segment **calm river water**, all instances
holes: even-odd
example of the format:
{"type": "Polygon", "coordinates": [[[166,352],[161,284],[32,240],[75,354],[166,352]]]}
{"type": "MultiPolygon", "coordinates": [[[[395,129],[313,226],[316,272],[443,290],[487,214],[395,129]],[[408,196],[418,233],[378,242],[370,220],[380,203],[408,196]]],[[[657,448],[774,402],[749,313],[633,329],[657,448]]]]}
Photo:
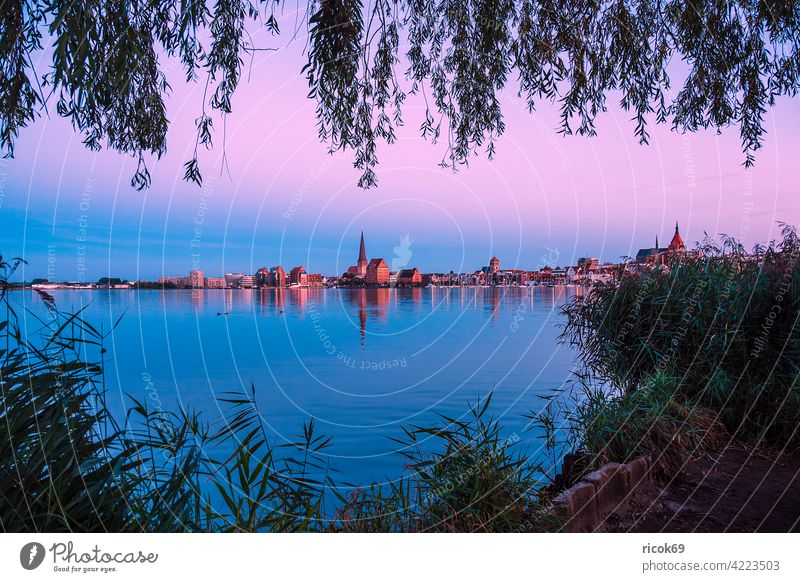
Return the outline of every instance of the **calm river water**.
{"type": "MultiPolygon", "coordinates": [[[[400,437],[402,425],[430,423],[440,413],[458,417],[467,411],[467,404],[493,391],[493,414],[502,419],[505,432],[518,435],[534,454],[541,444],[537,430],[526,430],[525,413],[541,409],[542,398],[569,379],[574,355],[570,348],[557,342],[562,318],[559,307],[581,290],[565,288],[429,288],[421,289],[343,289],[112,291],[52,291],[60,310],[85,309],[85,318],[98,328],[123,317],[106,342],[106,377],[112,400],[121,407],[127,394],[160,403],[165,408],[185,407],[200,410],[210,420],[219,419],[225,409],[218,406],[214,395],[255,388],[259,409],[269,425],[276,443],[295,440],[304,419],[315,418],[321,433],[334,437],[328,453],[338,479],[352,483],[367,483],[398,475],[403,464],[390,437],[400,437]]],[[[12,294],[12,301],[40,315],[46,309],[35,293],[26,291],[12,294]]],[[[38,324],[27,314],[28,331],[32,333],[38,324]]]]}

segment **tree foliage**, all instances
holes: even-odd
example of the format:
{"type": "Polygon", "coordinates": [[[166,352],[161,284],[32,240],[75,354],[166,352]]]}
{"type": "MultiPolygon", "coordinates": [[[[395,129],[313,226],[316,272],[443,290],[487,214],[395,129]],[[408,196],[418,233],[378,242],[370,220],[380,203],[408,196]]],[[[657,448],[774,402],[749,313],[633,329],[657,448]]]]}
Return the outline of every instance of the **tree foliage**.
{"type": "MultiPolygon", "coordinates": [[[[752,164],[764,138],[764,114],[779,95],[795,96],[800,85],[800,3],[788,0],[378,0],[366,5],[360,0],[312,0],[305,11],[308,36],[307,62],[303,70],[316,103],[319,136],[332,150],[353,149],[363,188],[376,184],[377,143],[394,141],[407,95],[419,94],[426,104],[421,136],[446,145],[441,165],[457,168],[484,151],[490,158],[505,127],[500,98],[501,89],[514,90],[532,112],[541,100],[558,105],[562,134],[595,135],[595,120],[613,98],[632,115],[638,140],[648,142],[648,122],[669,123],[679,132],[738,125],[746,166],[752,164]],[[685,61],[688,72],[673,88],[669,73],[677,60],[685,61]]],[[[31,123],[55,99],[57,113],[69,119],[91,149],[105,146],[135,156],[139,163],[131,184],[141,189],[151,183],[144,158],[164,154],[168,124],[164,99],[169,89],[161,64],[165,58],[179,59],[188,81],[205,84],[204,106],[198,117],[196,151],[185,167],[185,178],[200,183],[197,147],[212,145],[212,113],[230,114],[232,96],[240,82],[245,59],[257,51],[274,49],[255,45],[250,31],[263,26],[277,37],[279,14],[292,8],[277,0],[0,0],[0,145],[10,157],[20,129],[31,123]],[[40,51],[52,58],[46,71],[33,70],[40,51]]]]}

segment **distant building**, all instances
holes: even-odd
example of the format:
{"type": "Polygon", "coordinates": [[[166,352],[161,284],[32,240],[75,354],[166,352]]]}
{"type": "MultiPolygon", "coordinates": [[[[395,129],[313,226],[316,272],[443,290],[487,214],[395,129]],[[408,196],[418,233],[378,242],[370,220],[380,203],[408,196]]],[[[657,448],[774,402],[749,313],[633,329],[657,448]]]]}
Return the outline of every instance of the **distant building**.
{"type": "Polygon", "coordinates": [[[498,273],[500,269],[500,260],[495,256],[493,256],[489,264],[489,271],[488,269],[489,274],[493,275],[498,273]]]}
{"type": "Polygon", "coordinates": [[[390,275],[388,266],[384,259],[380,258],[375,258],[368,263],[365,274],[365,280],[367,284],[374,285],[381,285],[388,284],[390,279],[390,275]]]}
{"type": "Polygon", "coordinates": [[[528,274],[526,271],[519,269],[509,269],[507,270],[499,271],[494,276],[494,283],[500,285],[523,285],[527,284],[528,278],[528,274]]]}
{"type": "Polygon", "coordinates": [[[281,265],[271,268],[269,272],[269,286],[275,287],[282,288],[286,286],[286,275],[281,265]]]}
{"type": "Polygon", "coordinates": [[[189,286],[193,288],[204,288],[204,274],[202,270],[191,270],[189,276],[189,286]]]}
{"type": "Polygon", "coordinates": [[[397,286],[410,286],[421,285],[422,281],[422,276],[418,268],[413,268],[411,269],[404,269],[399,271],[397,275],[397,286]]]}
{"type": "Polygon", "coordinates": [[[296,267],[290,270],[289,279],[289,283],[291,284],[304,286],[307,285],[307,275],[303,265],[296,267]]]}
{"type": "Polygon", "coordinates": [[[262,267],[256,272],[255,279],[255,284],[258,288],[269,286],[269,276],[270,272],[267,267],[262,267]]]}
{"type": "Polygon", "coordinates": [[[227,286],[232,287],[239,287],[241,284],[241,279],[245,276],[244,273],[226,273],[224,277],[226,281],[227,286]]]}
{"type": "Polygon", "coordinates": [[[243,275],[239,281],[239,286],[242,288],[253,288],[255,285],[255,277],[251,275],[243,275]]]}
{"type": "Polygon", "coordinates": [[[307,285],[313,287],[321,287],[325,285],[326,279],[322,274],[312,274],[308,273],[307,276],[307,285]]]}
{"type": "Polygon", "coordinates": [[[686,252],[686,247],[682,238],[679,232],[678,222],[676,221],[675,233],[668,247],[668,251],[675,253],[681,253],[686,252]]]}
{"type": "Polygon", "coordinates": [[[348,268],[347,273],[348,274],[354,277],[365,279],[368,265],[368,262],[365,249],[365,244],[363,230],[361,236],[359,254],[357,264],[348,268]]]}
{"type": "Polygon", "coordinates": [[[210,288],[214,288],[219,289],[227,287],[226,281],[224,277],[209,277],[205,279],[205,287],[210,288]]]}
{"type": "Polygon", "coordinates": [[[573,284],[577,278],[576,269],[571,266],[566,268],[564,280],[566,284],[573,284]]]}
{"type": "Polygon", "coordinates": [[[580,274],[578,278],[578,282],[591,284],[598,283],[608,283],[613,282],[619,269],[618,265],[598,265],[587,271],[580,274]]]}
{"type": "Polygon", "coordinates": [[[668,250],[665,248],[659,247],[658,238],[656,236],[655,246],[651,248],[647,248],[639,249],[635,258],[636,263],[651,263],[656,262],[661,255],[668,250]]]}
{"type": "Polygon", "coordinates": [[[187,277],[165,277],[163,276],[158,278],[158,284],[162,286],[171,287],[184,287],[189,286],[189,282],[187,277]]]}
{"type": "Polygon", "coordinates": [[[357,263],[358,276],[365,277],[368,264],[368,261],[366,256],[365,245],[363,231],[361,233],[359,256],[357,263]]]}
{"type": "Polygon", "coordinates": [[[659,246],[657,237],[656,236],[655,247],[647,249],[641,249],[638,251],[635,259],[636,263],[654,263],[658,262],[663,263],[666,257],[671,256],[678,255],[686,253],[686,249],[685,244],[679,232],[679,226],[676,221],[675,233],[668,247],[664,248],[659,246]]]}

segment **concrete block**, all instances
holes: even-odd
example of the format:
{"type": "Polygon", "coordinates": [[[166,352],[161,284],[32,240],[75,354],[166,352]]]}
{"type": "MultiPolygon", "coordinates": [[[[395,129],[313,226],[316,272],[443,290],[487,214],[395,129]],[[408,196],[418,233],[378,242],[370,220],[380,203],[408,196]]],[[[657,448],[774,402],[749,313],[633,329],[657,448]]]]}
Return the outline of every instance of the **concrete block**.
{"type": "Polygon", "coordinates": [[[557,496],[553,502],[553,513],[565,518],[564,530],[571,532],[585,532],[592,531],[599,522],[599,516],[596,498],[595,488],[591,483],[579,482],[557,496]]]}
{"type": "Polygon", "coordinates": [[[625,502],[628,491],[628,485],[627,472],[620,464],[614,463],[609,463],[584,477],[584,481],[593,485],[596,491],[598,513],[603,517],[619,508],[621,504],[625,502]]]}
{"type": "Polygon", "coordinates": [[[639,483],[650,479],[648,458],[644,457],[638,457],[625,464],[624,466],[627,472],[628,480],[628,487],[629,491],[633,491],[639,483]]]}

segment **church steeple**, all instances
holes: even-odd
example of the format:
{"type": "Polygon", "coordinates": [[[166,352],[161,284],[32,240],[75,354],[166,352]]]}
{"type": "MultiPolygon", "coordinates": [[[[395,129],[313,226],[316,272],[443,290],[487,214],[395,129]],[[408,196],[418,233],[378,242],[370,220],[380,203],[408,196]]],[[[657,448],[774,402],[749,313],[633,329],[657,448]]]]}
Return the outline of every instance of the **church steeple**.
{"type": "Polygon", "coordinates": [[[361,263],[362,261],[366,262],[367,260],[365,249],[365,244],[363,230],[361,233],[360,245],[360,249],[359,254],[358,263],[361,263]]]}
{"type": "Polygon", "coordinates": [[[356,265],[357,269],[357,276],[365,278],[368,264],[365,248],[364,235],[362,230],[361,235],[359,257],[356,265]]]}
{"type": "Polygon", "coordinates": [[[678,222],[676,221],[675,233],[671,241],[669,246],[669,250],[675,252],[682,252],[686,250],[685,244],[679,232],[678,222]]]}

